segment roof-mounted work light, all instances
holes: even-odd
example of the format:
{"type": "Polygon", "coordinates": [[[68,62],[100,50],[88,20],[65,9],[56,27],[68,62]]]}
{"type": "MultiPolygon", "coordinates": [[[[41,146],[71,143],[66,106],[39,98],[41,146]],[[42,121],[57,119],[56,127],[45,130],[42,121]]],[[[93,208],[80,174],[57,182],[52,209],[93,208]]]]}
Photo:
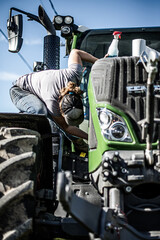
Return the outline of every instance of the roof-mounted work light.
{"type": "Polygon", "coordinates": [[[60,30],[61,28],[61,26],[63,22],[63,17],[58,15],[54,17],[54,23],[56,30],[60,30]]]}
{"type": "Polygon", "coordinates": [[[61,27],[61,36],[65,38],[71,36],[72,34],[72,30],[70,26],[65,26],[67,25],[61,27]]]}
{"type": "Polygon", "coordinates": [[[72,17],[68,15],[66,16],[56,15],[53,20],[54,25],[56,30],[61,30],[61,36],[65,38],[66,38],[70,36],[71,36],[72,32],[72,28],[74,21],[73,17],[72,17]]]}
{"type": "Polygon", "coordinates": [[[69,16],[65,16],[64,19],[64,23],[68,25],[70,25],[74,23],[74,21],[73,17],[69,16]]]}

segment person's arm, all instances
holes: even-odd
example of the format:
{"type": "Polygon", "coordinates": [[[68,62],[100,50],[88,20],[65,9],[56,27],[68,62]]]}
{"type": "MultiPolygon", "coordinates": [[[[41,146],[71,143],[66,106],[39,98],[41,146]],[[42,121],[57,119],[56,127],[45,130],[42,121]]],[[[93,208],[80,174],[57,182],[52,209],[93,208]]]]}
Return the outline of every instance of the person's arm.
{"type": "Polygon", "coordinates": [[[74,63],[79,64],[82,66],[82,61],[84,61],[88,62],[93,63],[99,59],[90,54],[82,50],[77,49],[73,49],[70,54],[68,62],[68,66],[69,65],[74,63]]]}
{"type": "Polygon", "coordinates": [[[63,129],[65,132],[74,136],[88,140],[88,134],[83,131],[77,127],[68,125],[65,120],[62,116],[58,117],[56,117],[52,116],[54,121],[58,124],[56,125],[60,125],[58,126],[63,129]]]}

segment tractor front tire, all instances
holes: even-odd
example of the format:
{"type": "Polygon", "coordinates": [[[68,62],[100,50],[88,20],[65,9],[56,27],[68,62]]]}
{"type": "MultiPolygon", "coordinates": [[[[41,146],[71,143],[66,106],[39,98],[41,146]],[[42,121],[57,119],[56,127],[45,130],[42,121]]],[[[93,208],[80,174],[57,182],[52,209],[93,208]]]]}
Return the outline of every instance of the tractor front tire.
{"type": "Polygon", "coordinates": [[[36,199],[35,196],[35,190],[38,183],[38,178],[41,164],[39,163],[37,166],[36,160],[40,155],[40,134],[35,131],[23,128],[18,128],[2,127],[0,130],[0,239],[4,240],[31,239],[33,232],[33,218],[35,214],[36,199]]]}

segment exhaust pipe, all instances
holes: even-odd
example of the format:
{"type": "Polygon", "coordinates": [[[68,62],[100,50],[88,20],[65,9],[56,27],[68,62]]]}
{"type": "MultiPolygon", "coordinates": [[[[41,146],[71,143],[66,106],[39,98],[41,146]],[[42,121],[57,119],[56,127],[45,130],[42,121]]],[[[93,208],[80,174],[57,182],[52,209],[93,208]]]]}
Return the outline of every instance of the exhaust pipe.
{"type": "Polygon", "coordinates": [[[41,5],[40,5],[38,9],[38,11],[39,19],[42,25],[44,26],[48,33],[48,35],[44,37],[44,48],[43,57],[44,69],[59,69],[60,65],[60,39],[57,35],[56,37],[56,31],[54,26],[49,18],[47,14],[41,5]]]}
{"type": "Polygon", "coordinates": [[[52,35],[48,35],[44,37],[44,50],[43,55],[44,69],[59,69],[60,67],[60,40],[59,36],[52,35]]]}
{"type": "Polygon", "coordinates": [[[47,14],[41,5],[40,5],[38,9],[38,11],[39,19],[41,23],[45,28],[47,30],[48,34],[55,35],[56,35],[56,31],[54,26],[49,18],[47,14]]]}

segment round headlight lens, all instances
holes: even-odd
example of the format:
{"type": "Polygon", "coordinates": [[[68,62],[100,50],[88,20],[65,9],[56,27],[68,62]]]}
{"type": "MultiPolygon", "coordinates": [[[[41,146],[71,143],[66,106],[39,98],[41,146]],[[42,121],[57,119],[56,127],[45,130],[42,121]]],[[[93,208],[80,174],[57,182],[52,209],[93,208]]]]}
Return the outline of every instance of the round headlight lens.
{"type": "Polygon", "coordinates": [[[126,137],[126,127],[120,122],[116,122],[112,124],[110,128],[110,133],[112,137],[112,139],[117,140],[121,140],[121,141],[125,139],[126,137]]]}
{"type": "Polygon", "coordinates": [[[65,24],[72,24],[73,22],[73,18],[69,16],[66,16],[64,20],[65,24]]]}
{"type": "Polygon", "coordinates": [[[56,24],[62,24],[63,20],[64,19],[60,16],[56,16],[54,20],[56,24]]]}
{"type": "Polygon", "coordinates": [[[102,129],[103,129],[107,128],[110,124],[112,119],[112,115],[108,112],[106,111],[102,111],[99,113],[99,117],[101,124],[102,129]]]}
{"type": "Polygon", "coordinates": [[[123,118],[119,115],[104,107],[99,107],[101,108],[97,108],[97,111],[99,123],[102,135],[108,140],[111,141],[132,142],[132,138],[130,134],[129,130],[123,118]]]}
{"type": "Polygon", "coordinates": [[[68,34],[69,34],[71,30],[70,31],[70,27],[66,26],[63,26],[61,29],[62,33],[67,35],[68,34]]]}

